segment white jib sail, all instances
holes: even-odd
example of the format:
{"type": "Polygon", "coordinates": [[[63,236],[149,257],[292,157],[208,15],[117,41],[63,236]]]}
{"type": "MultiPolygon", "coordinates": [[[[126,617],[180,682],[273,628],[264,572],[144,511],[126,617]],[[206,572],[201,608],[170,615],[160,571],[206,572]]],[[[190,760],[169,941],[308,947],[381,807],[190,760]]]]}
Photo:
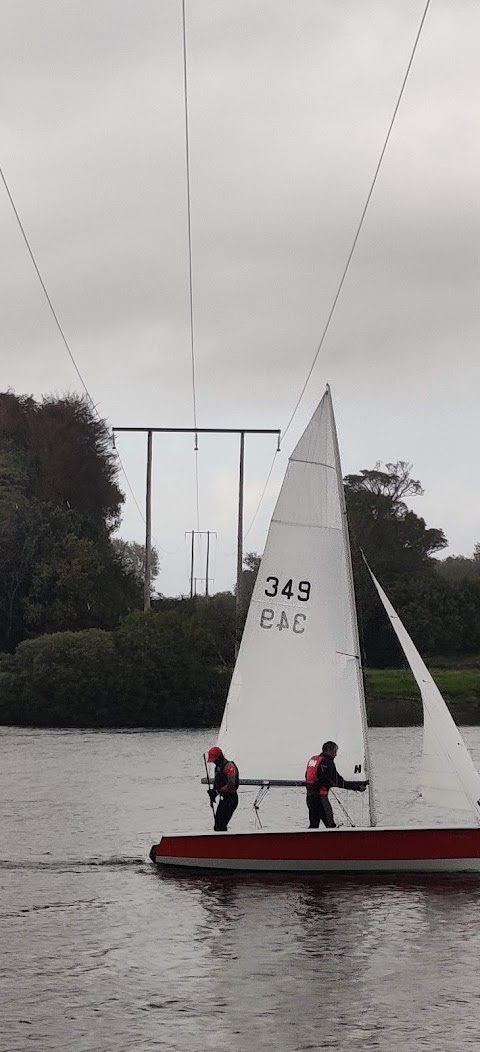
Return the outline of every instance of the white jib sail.
{"type": "Polygon", "coordinates": [[[461,735],[433,679],[404,626],[374,575],[369,568],[375,586],[405,654],[421,693],[424,713],[424,732],[422,764],[418,789],[426,802],[445,808],[472,812],[480,822],[480,778],[461,735]]]}
{"type": "Polygon", "coordinates": [[[334,740],[339,744],[338,769],[346,779],[367,779],[364,703],[348,544],[343,517],[343,490],[330,393],[328,389],[289,460],[285,477],[274,511],[237,658],[218,740],[223,752],[238,763],[241,778],[303,780],[308,757],[321,751],[323,741],[334,740]]]}

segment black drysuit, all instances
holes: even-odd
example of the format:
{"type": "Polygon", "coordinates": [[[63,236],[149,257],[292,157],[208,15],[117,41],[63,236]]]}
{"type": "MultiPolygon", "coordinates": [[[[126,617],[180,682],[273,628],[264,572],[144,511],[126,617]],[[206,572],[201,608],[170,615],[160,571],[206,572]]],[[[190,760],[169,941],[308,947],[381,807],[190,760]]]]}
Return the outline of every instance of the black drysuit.
{"type": "Polygon", "coordinates": [[[226,831],[229,822],[238,805],[238,794],[239,774],[238,769],[234,763],[221,756],[216,762],[215,767],[213,799],[220,794],[220,801],[216,810],[214,827],[215,831],[226,831]]]}
{"type": "Polygon", "coordinates": [[[361,781],[346,781],[337,770],[333,758],[323,754],[317,770],[317,778],[315,784],[307,787],[307,806],[309,814],[310,828],[318,829],[321,820],[327,828],[335,828],[336,824],[334,819],[333,812],[328,796],[328,789],[335,787],[358,791],[363,789],[366,783],[361,781]]]}

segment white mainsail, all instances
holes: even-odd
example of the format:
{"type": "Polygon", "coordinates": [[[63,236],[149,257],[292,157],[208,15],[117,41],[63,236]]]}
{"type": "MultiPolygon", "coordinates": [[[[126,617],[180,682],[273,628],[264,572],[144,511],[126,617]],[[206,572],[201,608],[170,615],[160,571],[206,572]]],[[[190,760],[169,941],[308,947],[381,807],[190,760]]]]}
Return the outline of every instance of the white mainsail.
{"type": "Polygon", "coordinates": [[[372,579],[405,654],[421,693],[424,713],[424,730],[423,753],[419,789],[425,801],[442,807],[472,812],[480,822],[480,778],[461,735],[433,679],[404,626],[373,573],[369,568],[372,579]]]}
{"type": "Polygon", "coordinates": [[[366,779],[366,723],[342,479],[330,392],[328,388],[291,457],[275,508],[250,606],[219,735],[219,744],[226,755],[234,758],[244,779],[286,780],[303,779],[308,757],[320,751],[323,742],[331,738],[339,744],[338,768],[346,779],[366,779]]]}

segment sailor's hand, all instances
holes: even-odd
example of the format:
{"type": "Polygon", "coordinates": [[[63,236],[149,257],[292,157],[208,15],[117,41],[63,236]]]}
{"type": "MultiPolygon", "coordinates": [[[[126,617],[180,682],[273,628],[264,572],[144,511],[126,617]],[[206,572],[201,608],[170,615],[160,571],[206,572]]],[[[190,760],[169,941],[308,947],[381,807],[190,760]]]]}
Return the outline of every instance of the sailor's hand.
{"type": "Polygon", "coordinates": [[[207,790],[207,792],[212,803],[215,801],[217,795],[215,790],[211,788],[207,790]]]}

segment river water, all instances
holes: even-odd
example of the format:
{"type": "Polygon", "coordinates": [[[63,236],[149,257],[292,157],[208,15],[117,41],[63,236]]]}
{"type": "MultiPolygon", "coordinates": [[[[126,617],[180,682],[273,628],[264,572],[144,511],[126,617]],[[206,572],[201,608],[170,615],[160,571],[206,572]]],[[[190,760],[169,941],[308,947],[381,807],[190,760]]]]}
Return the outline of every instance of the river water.
{"type": "MultiPolygon", "coordinates": [[[[161,830],[205,829],[209,821],[208,799],[199,784],[202,753],[215,738],[206,732],[83,732],[0,728],[0,1052],[148,1052],[157,1048],[177,1052],[301,1052],[308,1050],[359,1052],[365,1050],[455,1052],[480,1045],[480,876],[286,877],[281,876],[162,874],[147,861],[149,849],[161,830]]],[[[383,728],[370,731],[382,821],[403,824],[422,817],[412,791],[421,738],[419,728],[383,728]]],[[[271,792],[263,808],[264,822],[278,824],[288,809],[288,824],[305,825],[305,807],[301,791],[288,800],[271,792]]],[[[246,792],[234,820],[235,828],[252,828],[252,794],[246,792]]],[[[480,762],[480,728],[467,728],[464,733],[478,766],[480,762]]]]}

